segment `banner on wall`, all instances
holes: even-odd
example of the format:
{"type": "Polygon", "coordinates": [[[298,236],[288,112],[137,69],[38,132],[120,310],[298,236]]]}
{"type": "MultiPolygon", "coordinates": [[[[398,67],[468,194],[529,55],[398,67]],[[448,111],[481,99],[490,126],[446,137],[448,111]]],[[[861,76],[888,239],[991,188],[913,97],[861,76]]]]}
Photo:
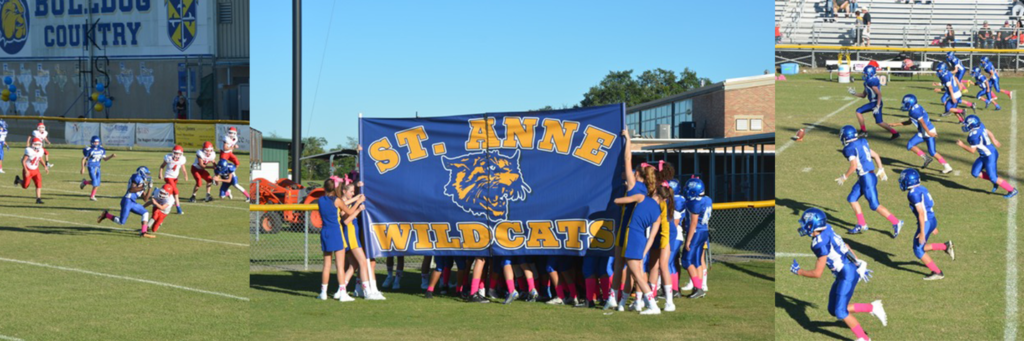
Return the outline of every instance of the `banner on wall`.
{"type": "Polygon", "coordinates": [[[90,145],[91,136],[99,136],[101,135],[99,123],[85,122],[65,122],[65,137],[66,143],[73,145],[86,146],[90,145]]]}
{"type": "Polygon", "coordinates": [[[101,123],[100,126],[101,133],[100,135],[103,146],[133,147],[135,143],[135,123],[101,123]]]}
{"type": "Polygon", "coordinates": [[[156,123],[152,124],[146,123],[136,123],[136,144],[140,146],[149,147],[161,147],[172,148],[175,144],[174,124],[170,123],[156,123]]]}
{"type": "Polygon", "coordinates": [[[219,150],[218,144],[216,141],[216,127],[210,124],[190,123],[174,123],[174,135],[176,143],[184,148],[189,150],[202,148],[203,142],[208,141],[214,144],[215,148],[219,150]]]}
{"type": "Polygon", "coordinates": [[[250,151],[250,133],[249,126],[245,125],[225,124],[217,124],[216,129],[217,135],[215,145],[217,150],[220,150],[223,143],[223,140],[227,133],[230,127],[235,127],[238,132],[238,142],[239,148],[236,150],[246,152],[250,151]]]}
{"type": "Polygon", "coordinates": [[[105,57],[146,57],[196,55],[213,55],[216,30],[214,8],[216,0],[113,1],[59,0],[50,1],[2,0],[4,25],[0,25],[0,57],[29,58],[38,59],[80,57],[84,47],[98,45],[105,57]],[[85,15],[90,16],[88,21],[82,20],[85,15]]]}
{"type": "Polygon", "coordinates": [[[393,119],[361,118],[360,123],[360,145],[364,146],[359,165],[367,207],[362,216],[365,245],[372,255],[396,256],[417,254],[478,256],[611,254],[613,237],[622,210],[613,203],[614,195],[624,193],[621,177],[623,170],[621,133],[624,124],[625,106],[620,104],[597,107],[556,111],[483,114],[417,119],[393,119]]]}

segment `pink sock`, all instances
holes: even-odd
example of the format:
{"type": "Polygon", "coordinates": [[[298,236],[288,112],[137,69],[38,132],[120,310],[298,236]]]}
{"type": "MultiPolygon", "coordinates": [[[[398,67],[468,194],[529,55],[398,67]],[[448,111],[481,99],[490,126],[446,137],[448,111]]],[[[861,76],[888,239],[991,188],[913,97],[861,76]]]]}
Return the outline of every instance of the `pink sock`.
{"type": "Polygon", "coordinates": [[[541,281],[541,287],[547,289],[550,285],[550,279],[549,277],[545,277],[544,280],[541,281]]]}
{"type": "Polygon", "coordinates": [[[891,224],[895,225],[899,223],[899,221],[895,216],[890,214],[887,218],[891,224]]]}
{"type": "Polygon", "coordinates": [[[1009,96],[1011,95],[1011,92],[1007,90],[1000,90],[1000,92],[1004,93],[1009,96]]]}
{"type": "Polygon", "coordinates": [[[98,188],[94,187],[91,192],[91,197],[95,197],[95,196],[97,189],[98,188]]]}
{"type": "Polygon", "coordinates": [[[585,300],[594,300],[597,286],[597,278],[586,278],[585,281],[585,300]]]}
{"type": "Polygon", "coordinates": [[[964,104],[969,107],[974,105],[970,102],[966,100],[962,100],[963,104],[964,104]]]}
{"type": "Polygon", "coordinates": [[[866,129],[865,125],[861,125],[860,127],[860,131],[866,131],[866,129]]]}
{"type": "Polygon", "coordinates": [[[555,288],[557,297],[561,298],[559,299],[564,299],[565,297],[563,289],[563,285],[556,285],[555,288]]]}
{"type": "Polygon", "coordinates": [[[623,280],[621,284],[620,282],[620,287],[617,289],[621,292],[625,290],[625,280],[623,280]]]}
{"type": "Polygon", "coordinates": [[[695,289],[701,289],[702,282],[699,277],[697,277],[691,276],[691,280],[695,289]]]}
{"type": "Polygon", "coordinates": [[[860,313],[869,313],[873,310],[873,306],[871,304],[863,303],[855,303],[853,312],[860,313]]]}
{"type": "Polygon", "coordinates": [[[868,340],[868,337],[860,325],[854,326],[856,327],[851,328],[852,332],[854,333],[856,337],[861,339],[868,340]]]}
{"type": "Polygon", "coordinates": [[[934,262],[929,263],[925,264],[931,271],[937,273],[941,273],[941,270],[936,266],[934,262]]]}
{"type": "Polygon", "coordinates": [[[432,292],[434,291],[434,287],[435,286],[432,285],[428,286],[427,291],[428,292],[432,292]]]}
{"type": "Polygon", "coordinates": [[[671,277],[671,279],[673,291],[678,290],[679,290],[679,278],[678,274],[672,274],[671,277]]]}
{"type": "Polygon", "coordinates": [[[481,280],[480,279],[476,279],[474,278],[471,283],[471,287],[470,293],[471,295],[477,293],[478,291],[481,280]]]}
{"type": "Polygon", "coordinates": [[[526,278],[526,282],[529,290],[530,291],[532,292],[536,290],[534,278],[526,278]]]}
{"type": "Polygon", "coordinates": [[[1003,181],[999,183],[999,186],[1008,192],[1012,192],[1014,189],[1015,188],[1011,187],[1007,181],[1003,181]]]}
{"type": "Polygon", "coordinates": [[[944,158],[940,155],[936,155],[936,159],[938,160],[940,164],[946,164],[946,162],[944,158]]]}
{"type": "Polygon", "coordinates": [[[857,222],[858,225],[862,226],[866,225],[866,222],[863,213],[859,214],[856,214],[857,222]]]}
{"type": "Polygon", "coordinates": [[[112,220],[116,217],[109,213],[106,213],[106,219],[108,219],[112,220]]]}
{"type": "Polygon", "coordinates": [[[895,129],[891,128],[889,129],[891,134],[897,134],[897,131],[895,129]]]}
{"type": "Polygon", "coordinates": [[[148,227],[145,221],[141,225],[141,229],[142,233],[147,233],[148,231],[148,227]]]}
{"type": "Polygon", "coordinates": [[[505,280],[508,291],[510,294],[515,291],[514,280],[510,279],[505,280]]]}
{"type": "Polygon", "coordinates": [[[932,250],[940,251],[944,251],[948,249],[947,248],[946,244],[942,243],[932,243],[931,246],[932,250]]]}
{"type": "Polygon", "coordinates": [[[961,114],[965,111],[962,109],[952,109],[949,111],[957,114],[961,114]]]}
{"type": "Polygon", "coordinates": [[[920,157],[923,157],[925,153],[923,152],[925,151],[919,150],[915,153],[920,157]]]}
{"type": "Polygon", "coordinates": [[[570,297],[577,298],[578,298],[576,285],[572,285],[566,284],[566,286],[570,295],[570,297]]]}

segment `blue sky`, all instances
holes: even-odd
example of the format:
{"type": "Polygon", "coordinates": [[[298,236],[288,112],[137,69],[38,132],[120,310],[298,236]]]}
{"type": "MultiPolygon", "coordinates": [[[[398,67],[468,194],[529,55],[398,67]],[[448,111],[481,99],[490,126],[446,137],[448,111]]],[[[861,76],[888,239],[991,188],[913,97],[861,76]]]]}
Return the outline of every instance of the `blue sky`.
{"type": "MultiPolygon", "coordinates": [[[[773,30],[772,2],[750,0],[726,1],[350,1],[307,0],[303,5],[303,135],[327,137],[329,148],[345,142],[347,136],[357,137],[357,113],[370,117],[438,116],[491,112],[520,111],[580,103],[583,94],[611,71],[633,69],[635,74],[658,67],[679,72],[687,67],[715,82],[730,78],[758,75],[773,68],[773,42],[767,32],[773,30]]],[[[291,6],[261,5],[252,6],[251,44],[252,126],[269,136],[271,132],[286,138],[291,136],[291,6]]]]}

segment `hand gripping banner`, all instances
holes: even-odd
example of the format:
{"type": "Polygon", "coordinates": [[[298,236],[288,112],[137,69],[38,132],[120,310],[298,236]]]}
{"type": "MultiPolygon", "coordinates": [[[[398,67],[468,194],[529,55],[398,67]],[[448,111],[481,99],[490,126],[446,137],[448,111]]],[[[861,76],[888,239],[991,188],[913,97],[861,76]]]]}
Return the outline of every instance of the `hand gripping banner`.
{"type": "Polygon", "coordinates": [[[420,255],[503,256],[611,254],[613,236],[621,211],[612,199],[624,194],[622,137],[625,109],[624,103],[591,108],[537,112],[496,113],[424,118],[360,118],[360,145],[364,147],[359,163],[366,203],[362,218],[365,243],[369,254],[387,256],[420,255]]]}

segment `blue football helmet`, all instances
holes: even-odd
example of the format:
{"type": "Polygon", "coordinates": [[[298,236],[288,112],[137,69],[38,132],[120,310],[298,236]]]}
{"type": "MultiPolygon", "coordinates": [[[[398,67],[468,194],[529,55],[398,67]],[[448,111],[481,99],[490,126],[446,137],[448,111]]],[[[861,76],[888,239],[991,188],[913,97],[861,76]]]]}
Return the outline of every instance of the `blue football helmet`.
{"type": "Polygon", "coordinates": [[[696,200],[705,194],[704,192],[705,188],[704,184],[702,180],[698,178],[691,178],[686,181],[685,186],[684,195],[687,200],[696,200]]]}
{"type": "Polygon", "coordinates": [[[968,132],[972,130],[981,126],[980,118],[975,115],[968,115],[964,120],[961,127],[963,132],[968,132]]]}
{"type": "Polygon", "coordinates": [[[669,186],[672,190],[674,195],[679,195],[680,193],[680,184],[678,180],[674,179],[670,179],[668,182],[669,186]]]}
{"type": "Polygon", "coordinates": [[[908,94],[903,97],[901,110],[906,111],[910,111],[918,102],[916,96],[912,94],[908,94]]]}
{"type": "Polygon", "coordinates": [[[912,168],[907,168],[902,171],[900,175],[898,183],[901,190],[905,191],[912,187],[920,184],[920,173],[916,169],[912,168]]]}
{"type": "Polygon", "coordinates": [[[100,140],[99,136],[92,136],[90,140],[91,145],[96,146],[100,145],[100,140]]]}
{"type": "Polygon", "coordinates": [[[150,179],[150,170],[145,166],[141,166],[137,168],[136,173],[137,174],[145,179],[150,179]]]}
{"type": "Polygon", "coordinates": [[[936,69],[938,71],[947,71],[948,69],[947,65],[944,63],[938,63],[936,69]]]}
{"type": "Polygon", "coordinates": [[[988,57],[987,56],[983,56],[982,58],[981,56],[981,62],[985,64],[991,63],[988,57]]]}
{"type": "Polygon", "coordinates": [[[854,127],[850,125],[845,125],[847,126],[842,127],[840,131],[841,141],[844,146],[845,146],[857,139],[857,132],[854,127]]]}
{"type": "Polygon", "coordinates": [[[869,78],[874,76],[876,73],[876,68],[873,66],[868,66],[864,67],[863,72],[865,78],[869,78]]]}
{"type": "Polygon", "coordinates": [[[217,163],[215,172],[220,175],[224,175],[233,173],[236,169],[234,164],[229,161],[225,159],[222,159],[217,163]]]}
{"type": "Polygon", "coordinates": [[[948,51],[946,55],[947,56],[947,60],[953,60],[955,57],[955,55],[953,51],[948,51]]]}
{"type": "Polygon", "coordinates": [[[798,231],[800,236],[807,236],[816,231],[825,229],[827,225],[826,222],[827,218],[825,213],[821,209],[815,208],[806,209],[798,221],[799,225],[798,231]]]}

